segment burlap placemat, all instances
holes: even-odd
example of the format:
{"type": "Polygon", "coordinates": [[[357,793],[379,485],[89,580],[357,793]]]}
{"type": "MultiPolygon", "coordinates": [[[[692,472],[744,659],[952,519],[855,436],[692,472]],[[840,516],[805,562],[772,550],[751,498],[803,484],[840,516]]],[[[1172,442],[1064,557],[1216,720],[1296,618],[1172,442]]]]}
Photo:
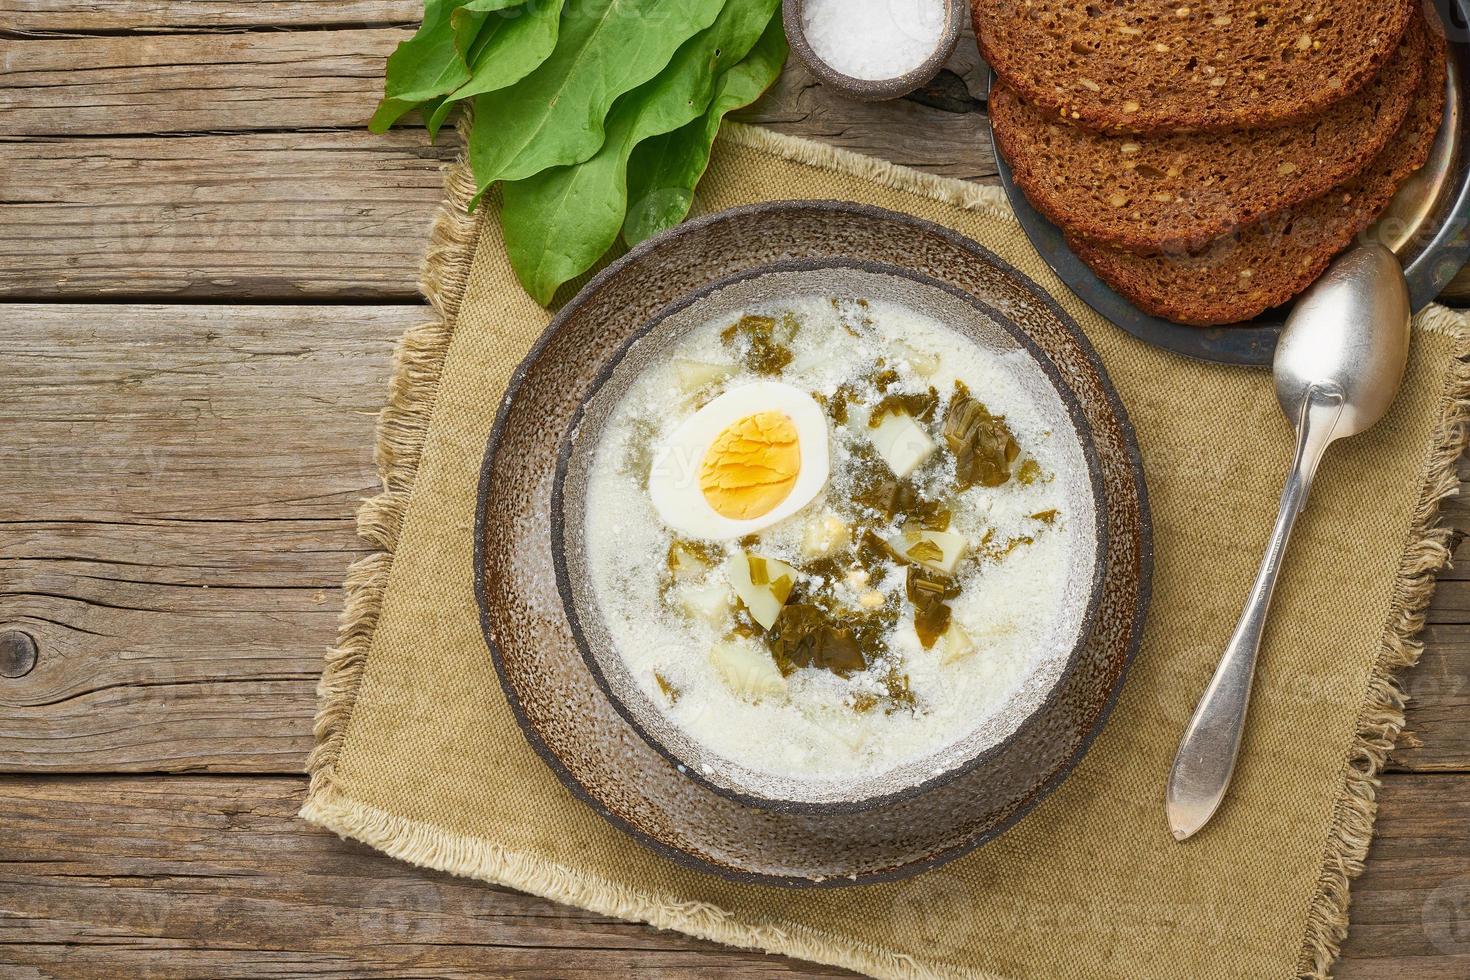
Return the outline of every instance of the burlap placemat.
{"type": "Polygon", "coordinates": [[[1137,428],[1152,501],[1156,558],[1153,603],[1143,644],[1109,724],[1069,780],[1016,827],[970,856],[906,882],[810,892],[740,885],[680,868],[624,837],[568,793],[526,743],[503,697],[480,633],[472,587],[472,532],[478,467],[507,377],[550,318],[519,289],[505,258],[493,206],[466,217],[469,175],[455,170],[428,258],[424,286],[438,318],[404,336],[378,441],[385,492],[362,507],[359,529],[380,550],[351,569],[341,640],[326,664],[305,818],[406,860],[726,943],[762,948],[887,976],[1004,977],[1273,977],[1326,973],[1346,929],[1347,881],[1361,869],[1373,825],[1375,776],[1402,725],[1402,696],[1391,675],[1417,658],[1416,632],[1446,551],[1447,532],[1434,529],[1437,502],[1457,488],[1454,465],[1465,438],[1470,376],[1463,318],[1439,307],[1418,317],[1406,384],[1391,414],[1373,431],[1331,449],[1292,545],[1263,647],[1249,729],[1230,799],[1208,829],[1182,846],[1170,838],[1163,814],[1164,780],[1181,731],[1225,644],[1267,538],[1292,443],[1266,373],[1197,363],[1142,345],[1092,314],[1061,287],[1026,242],[997,189],[935,178],[764,131],[728,126],[699,197],[701,211],[776,198],[838,198],[907,211],[971,235],[1051,291],[1095,343],[1137,428]]]}

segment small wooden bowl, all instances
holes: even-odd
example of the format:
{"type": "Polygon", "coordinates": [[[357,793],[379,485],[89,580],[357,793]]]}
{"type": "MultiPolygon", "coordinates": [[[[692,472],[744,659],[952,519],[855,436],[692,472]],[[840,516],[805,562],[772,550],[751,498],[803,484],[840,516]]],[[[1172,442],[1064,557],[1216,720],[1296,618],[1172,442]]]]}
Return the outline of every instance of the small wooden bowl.
{"type": "Polygon", "coordinates": [[[933,80],[955,49],[963,23],[969,12],[968,5],[957,0],[945,0],[945,25],[934,50],[922,64],[905,74],[883,79],[861,79],[837,71],[814,52],[806,37],[803,16],[804,0],[783,0],[783,25],[791,49],[802,63],[823,83],[850,98],[861,101],[881,101],[898,98],[933,80]]]}

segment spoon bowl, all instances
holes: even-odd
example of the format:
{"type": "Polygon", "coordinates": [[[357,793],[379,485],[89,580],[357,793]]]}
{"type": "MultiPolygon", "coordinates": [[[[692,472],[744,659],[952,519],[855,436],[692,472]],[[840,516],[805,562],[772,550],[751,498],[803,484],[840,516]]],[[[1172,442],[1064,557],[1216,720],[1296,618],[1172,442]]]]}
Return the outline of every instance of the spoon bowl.
{"type": "Polygon", "coordinates": [[[1273,370],[1278,401],[1287,419],[1298,420],[1313,385],[1334,384],[1341,390],[1343,405],[1333,428],[1334,439],[1357,434],[1371,427],[1387,412],[1402,380],[1407,361],[1411,304],[1397,258],[1381,244],[1356,248],[1342,257],[1298,300],[1277,346],[1273,370]]]}

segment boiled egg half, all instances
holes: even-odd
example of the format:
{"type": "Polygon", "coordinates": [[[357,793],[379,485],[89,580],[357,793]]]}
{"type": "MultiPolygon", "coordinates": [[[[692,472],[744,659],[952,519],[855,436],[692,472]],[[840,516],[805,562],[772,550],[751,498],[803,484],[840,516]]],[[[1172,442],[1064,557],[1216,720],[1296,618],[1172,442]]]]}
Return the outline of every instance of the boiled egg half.
{"type": "Polygon", "coordinates": [[[829,432],[823,409],[807,392],[780,382],[757,382],[726,391],[678,425],[657,448],[650,471],[649,494],[661,519],[674,530],[697,539],[737,538],[760,531],[788,517],[807,505],[827,484],[830,469],[829,432]]]}

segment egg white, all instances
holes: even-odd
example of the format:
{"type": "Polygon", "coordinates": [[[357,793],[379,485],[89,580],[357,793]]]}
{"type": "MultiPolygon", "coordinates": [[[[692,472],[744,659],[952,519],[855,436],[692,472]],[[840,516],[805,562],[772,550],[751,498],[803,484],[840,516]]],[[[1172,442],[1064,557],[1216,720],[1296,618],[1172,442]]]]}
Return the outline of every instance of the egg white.
{"type": "Polygon", "coordinates": [[[812,396],[796,387],[778,382],[757,382],[724,392],[679,424],[656,449],[649,477],[649,495],[663,523],[686,536],[703,539],[737,538],[765,529],[795,514],[813,500],[827,484],[830,470],[830,433],[824,411],[812,396]],[[796,430],[801,459],[799,471],[791,491],[774,509],[756,518],[740,521],[717,513],[704,496],[699,480],[700,466],[711,445],[725,429],[744,418],[766,411],[777,411],[788,417],[796,430]]]}

